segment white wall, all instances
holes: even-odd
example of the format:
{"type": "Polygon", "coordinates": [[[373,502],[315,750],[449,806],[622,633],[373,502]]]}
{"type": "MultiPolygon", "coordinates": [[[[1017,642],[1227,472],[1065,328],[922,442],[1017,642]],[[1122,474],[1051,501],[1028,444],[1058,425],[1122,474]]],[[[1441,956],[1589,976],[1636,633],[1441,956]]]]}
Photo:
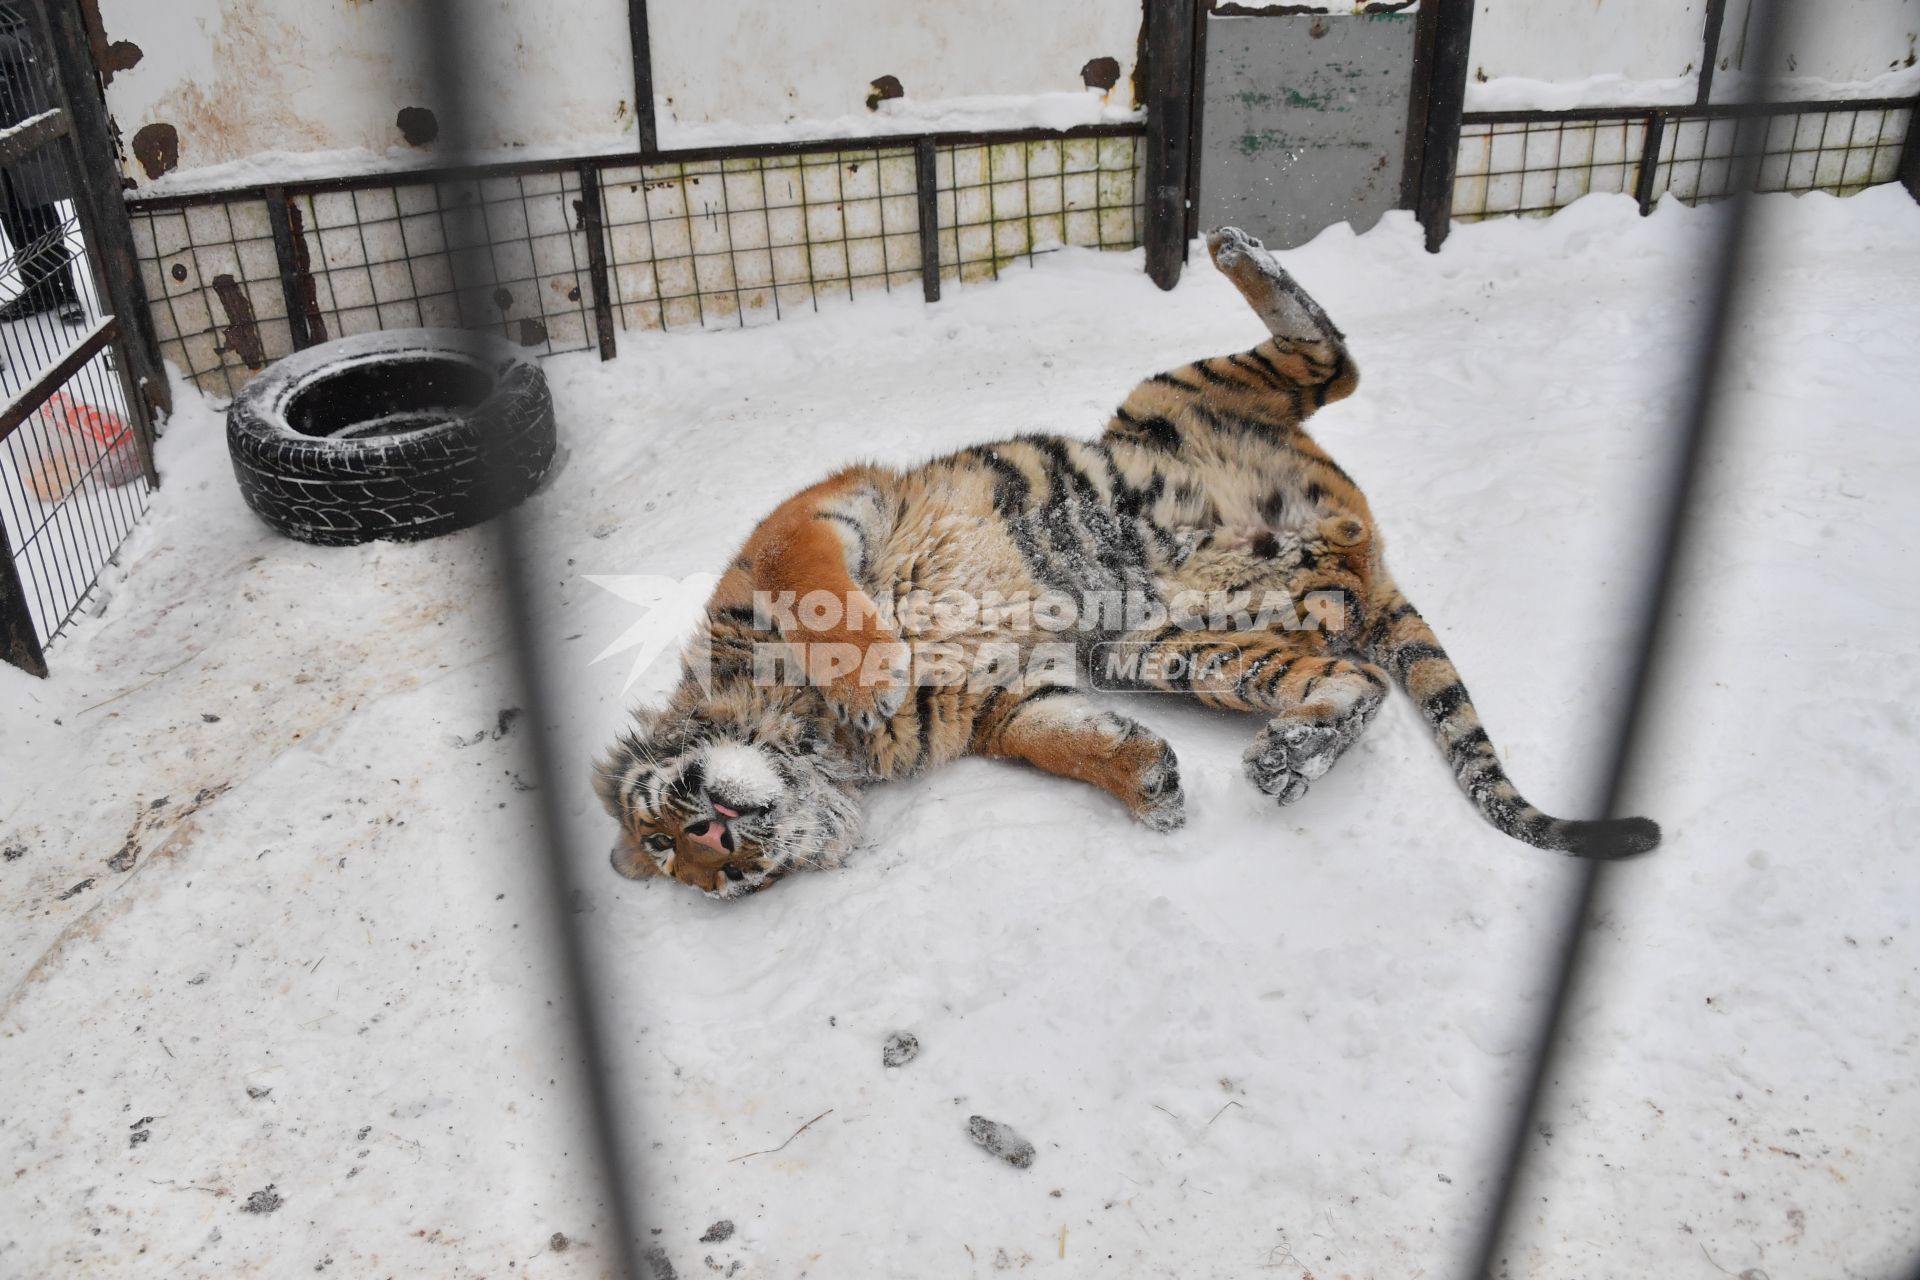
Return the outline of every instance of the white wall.
{"type": "MultiPolygon", "coordinates": [[[[1705,0],[1477,0],[1470,56],[1468,110],[1686,104],[1694,101],[1703,46],[1705,0]]],[[[1920,0],[1799,0],[1800,20],[1774,72],[1789,82],[1772,87],[1767,96],[1795,99],[1909,95],[1920,89],[1920,72],[1905,69],[1920,40],[1920,0]]],[[[1740,56],[1749,0],[1729,0],[1723,27],[1715,97],[1722,100],[1739,85],[1740,56]]]]}
{"type": "MultiPolygon", "coordinates": [[[[652,0],[649,7],[658,118],[664,146],[908,130],[1071,125],[1129,112],[1142,0],[948,0],[938,5],[889,0],[652,0]],[[1105,99],[1084,89],[1080,69],[1101,55],[1119,62],[1120,81],[1105,99]],[[909,97],[876,113],[865,107],[871,81],[885,73],[899,78],[909,97]]],[[[395,120],[404,107],[434,108],[407,20],[409,0],[98,0],[108,40],[139,46],[140,59],[111,78],[107,104],[129,149],[142,127],[164,123],[178,131],[178,168],[156,181],[129,154],[128,169],[138,191],[156,193],[430,164],[432,153],[409,146],[395,120]]],[[[462,0],[458,8],[470,34],[462,63],[474,69],[475,144],[502,157],[542,158],[637,149],[627,0],[462,0]]]]}
{"type": "MultiPolygon", "coordinates": [[[[130,41],[142,50],[138,64],[113,74],[107,103],[127,146],[146,124],[171,123],[179,136],[179,172],[157,184],[130,159],[130,174],[145,191],[194,185],[194,170],[207,186],[220,175],[203,171],[273,153],[298,153],[302,160],[280,163],[281,177],[303,172],[353,172],[426,159],[402,137],[395,120],[404,106],[435,107],[424,92],[421,53],[410,41],[406,0],[98,0],[108,41],[130,41]]],[[[537,156],[637,146],[626,0],[463,0],[460,9],[471,33],[472,99],[480,108],[475,143],[537,156]]]]}
{"type": "Polygon", "coordinates": [[[1056,107],[1098,119],[1100,107],[1131,108],[1131,82],[1143,13],[1141,0],[943,0],[939,3],[875,0],[649,0],[654,71],[662,144],[703,139],[722,129],[741,137],[787,137],[809,132],[794,125],[828,121],[824,132],[884,131],[888,121],[865,108],[872,80],[888,74],[900,80],[908,100],[885,114],[946,103],[949,111],[992,110],[994,103],[955,103],[956,98],[1062,96],[1056,107]],[[1099,56],[1116,59],[1121,77],[1106,101],[1087,106],[1081,68],[1099,56]]]}

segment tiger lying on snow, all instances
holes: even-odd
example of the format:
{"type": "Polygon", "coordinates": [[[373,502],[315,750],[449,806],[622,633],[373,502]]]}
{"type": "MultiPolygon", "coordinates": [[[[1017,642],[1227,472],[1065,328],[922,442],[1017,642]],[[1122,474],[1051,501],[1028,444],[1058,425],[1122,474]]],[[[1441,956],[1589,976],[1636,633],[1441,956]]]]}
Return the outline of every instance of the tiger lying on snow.
{"type": "Polygon", "coordinates": [[[947,656],[1030,650],[1056,637],[992,612],[940,623],[878,608],[912,590],[1014,599],[1051,591],[1116,591],[1159,600],[1189,589],[1281,587],[1294,599],[1339,600],[1323,627],[1196,628],[1189,618],[1128,629],[1118,618],[1074,638],[1079,671],[1102,646],[1127,645],[1134,686],[1187,692],[1209,706],[1270,716],[1243,758],[1247,778],[1282,804],[1291,804],[1349,748],[1380,707],[1391,676],[1417,703],[1468,798],[1497,829],[1537,847],[1604,859],[1646,851],[1659,842],[1658,826],[1643,818],[1570,822],[1528,805],[1506,776],[1458,676],[1427,623],[1392,581],[1366,498],[1301,426],[1313,410],[1351,394],[1359,380],[1339,329],[1255,240],[1226,228],[1209,236],[1210,253],[1273,334],[1257,347],[1157,374],[1134,388],[1097,441],[1036,434],[967,449],[910,470],[855,465],[789,499],[758,526],[715,590],[680,685],[664,708],[644,711],[596,770],[597,790],[622,829],[613,864],[626,877],[670,876],[719,898],[743,896],[792,871],[839,863],[860,837],[859,789],[971,754],[1019,759],[1110,792],[1148,827],[1169,831],[1185,816],[1174,752],[1156,732],[1085,698],[1067,672],[987,680],[924,679],[936,642],[947,656]],[[815,591],[848,603],[845,611],[768,611],[766,599],[803,599],[815,591]],[[801,678],[770,682],[757,656],[770,648],[791,658],[801,678]]]}

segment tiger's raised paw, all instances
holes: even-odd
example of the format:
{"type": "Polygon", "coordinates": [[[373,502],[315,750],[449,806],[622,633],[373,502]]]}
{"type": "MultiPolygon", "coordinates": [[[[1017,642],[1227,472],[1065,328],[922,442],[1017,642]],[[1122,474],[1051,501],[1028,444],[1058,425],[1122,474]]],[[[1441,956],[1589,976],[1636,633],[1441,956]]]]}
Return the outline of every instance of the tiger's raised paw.
{"type": "Polygon", "coordinates": [[[1243,756],[1244,772],[1256,788],[1286,806],[1304,797],[1311,782],[1323,776],[1349,747],[1365,724],[1364,717],[1354,716],[1342,722],[1317,723],[1284,717],[1276,718],[1259,734],[1243,756]]]}
{"type": "Polygon", "coordinates": [[[909,647],[902,642],[870,645],[858,670],[828,685],[823,692],[837,719],[864,733],[875,733],[904,706],[911,688],[911,655],[909,647]]]}

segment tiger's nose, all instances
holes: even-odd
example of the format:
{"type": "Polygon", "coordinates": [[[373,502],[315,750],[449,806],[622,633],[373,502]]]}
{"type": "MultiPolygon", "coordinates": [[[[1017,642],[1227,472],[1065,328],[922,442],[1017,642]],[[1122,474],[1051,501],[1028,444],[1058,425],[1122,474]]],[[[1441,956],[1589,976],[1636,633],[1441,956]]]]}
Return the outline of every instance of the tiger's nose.
{"type": "Polygon", "coordinates": [[[716,820],[706,820],[687,827],[684,832],[690,839],[722,852],[731,852],[731,845],[727,838],[727,829],[723,822],[716,820]]]}

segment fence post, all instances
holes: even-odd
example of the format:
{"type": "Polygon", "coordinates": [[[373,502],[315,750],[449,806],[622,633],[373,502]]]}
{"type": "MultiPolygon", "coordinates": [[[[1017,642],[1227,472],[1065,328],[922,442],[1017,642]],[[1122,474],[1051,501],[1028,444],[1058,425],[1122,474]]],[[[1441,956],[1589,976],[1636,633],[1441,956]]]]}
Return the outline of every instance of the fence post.
{"type": "Polygon", "coordinates": [[[1655,197],[1654,187],[1665,124],[1665,114],[1656,111],[1649,116],[1645,128],[1643,147],[1636,176],[1635,195],[1641,216],[1650,215],[1655,197]]]}
{"type": "Polygon", "coordinates": [[[1903,147],[1901,164],[1898,173],[1899,179],[1914,199],[1920,202],[1920,103],[1910,113],[1909,125],[1903,147]]]}
{"type": "Polygon", "coordinates": [[[930,303],[939,301],[941,294],[937,185],[936,151],[932,137],[922,136],[915,145],[915,167],[924,300],[930,303]]]}
{"type": "Polygon", "coordinates": [[[43,679],[49,675],[43,649],[37,635],[4,522],[0,520],[0,659],[43,679]]]}
{"type": "Polygon", "coordinates": [[[123,354],[132,366],[130,379],[142,393],[141,402],[128,405],[149,437],[153,434],[149,406],[171,413],[171,394],[164,372],[122,192],[122,177],[114,152],[105,103],[79,4],[48,2],[26,6],[37,17],[37,34],[43,39],[55,73],[54,86],[70,123],[69,138],[76,169],[73,196],[101,296],[121,319],[123,354]]]}
{"type": "Polygon", "coordinates": [[[1185,259],[1193,81],[1194,0],[1146,0],[1147,112],[1145,218],[1145,249],[1148,274],[1161,289],[1171,289],[1178,282],[1185,259]]]}
{"type": "Polygon", "coordinates": [[[1703,51],[1697,83],[1696,105],[1705,105],[1709,103],[1717,64],[1718,47],[1725,14],[1726,0],[1707,0],[1703,32],[1703,51]]]}
{"type": "Polygon", "coordinates": [[[635,100],[633,104],[639,133],[639,150],[644,154],[650,155],[658,150],[657,124],[655,115],[649,29],[646,0],[628,0],[630,41],[632,51],[635,100]]]}
{"type": "Polygon", "coordinates": [[[1421,9],[1433,8],[1425,68],[1425,106],[1415,213],[1425,229],[1428,252],[1438,252],[1450,229],[1452,193],[1467,78],[1474,0],[1426,0],[1421,9]]]}
{"type": "Polygon", "coordinates": [[[599,353],[603,362],[614,358],[616,351],[615,327],[604,230],[604,213],[597,167],[590,160],[579,164],[578,175],[581,191],[579,208],[581,229],[588,239],[589,272],[594,295],[594,314],[599,353]]]}

